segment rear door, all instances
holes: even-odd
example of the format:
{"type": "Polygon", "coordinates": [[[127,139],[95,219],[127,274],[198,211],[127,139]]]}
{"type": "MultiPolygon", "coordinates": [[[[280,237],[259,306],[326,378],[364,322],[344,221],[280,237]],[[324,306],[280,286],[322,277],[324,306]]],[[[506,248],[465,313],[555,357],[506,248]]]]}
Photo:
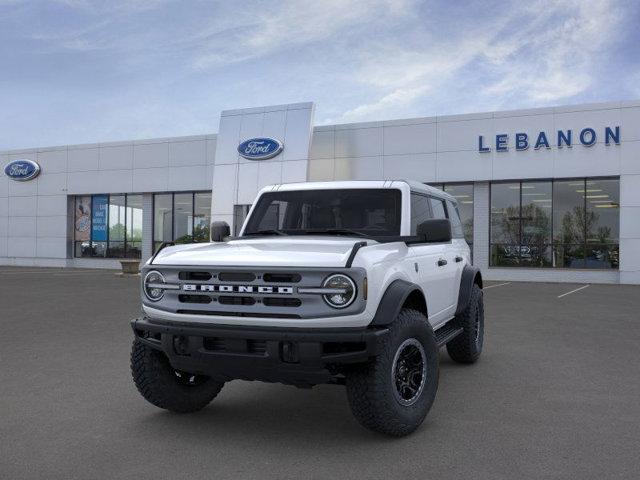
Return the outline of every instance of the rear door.
{"type": "Polygon", "coordinates": [[[463,270],[466,264],[470,264],[470,251],[464,237],[464,230],[458,209],[455,203],[450,200],[446,200],[447,213],[452,225],[452,242],[455,252],[456,279],[454,287],[456,305],[459,292],[459,288],[463,270]]]}
{"type": "MultiPolygon", "coordinates": [[[[438,318],[439,322],[449,320],[455,313],[457,304],[461,270],[459,268],[462,262],[457,260],[458,254],[458,249],[453,241],[445,243],[431,244],[437,254],[436,264],[437,266],[437,279],[441,284],[444,296],[443,300],[444,308],[438,318]]],[[[430,197],[430,202],[433,218],[438,219],[444,219],[448,218],[446,205],[444,200],[436,197],[430,197]]]]}
{"type": "MultiPolygon", "coordinates": [[[[429,320],[432,325],[438,325],[446,318],[450,309],[451,295],[449,282],[443,281],[443,267],[438,265],[438,261],[446,256],[445,244],[421,243],[417,244],[410,244],[408,248],[408,256],[415,266],[415,275],[416,281],[421,287],[426,297],[429,320]]],[[[411,226],[410,235],[416,235],[418,224],[433,217],[429,196],[411,192],[411,226]]]]}

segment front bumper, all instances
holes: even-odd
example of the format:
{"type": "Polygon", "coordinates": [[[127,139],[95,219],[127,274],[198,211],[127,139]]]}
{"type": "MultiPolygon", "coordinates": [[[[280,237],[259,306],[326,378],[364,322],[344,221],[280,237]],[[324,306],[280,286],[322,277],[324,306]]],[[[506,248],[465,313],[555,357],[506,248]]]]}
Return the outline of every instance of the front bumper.
{"type": "Polygon", "coordinates": [[[256,380],[306,386],[324,383],[339,383],[342,379],[342,371],[349,365],[366,362],[379,353],[382,339],[389,333],[387,328],[294,329],[235,326],[223,326],[207,324],[184,324],[160,321],[145,317],[132,320],[131,325],[137,339],[145,344],[166,354],[173,368],[192,373],[207,375],[222,381],[237,379],[256,380]]]}

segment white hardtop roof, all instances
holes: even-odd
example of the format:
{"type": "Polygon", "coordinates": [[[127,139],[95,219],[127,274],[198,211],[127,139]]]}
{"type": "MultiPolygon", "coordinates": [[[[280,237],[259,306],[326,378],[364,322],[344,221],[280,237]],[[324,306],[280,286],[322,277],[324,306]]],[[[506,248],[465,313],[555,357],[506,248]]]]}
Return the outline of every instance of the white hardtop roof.
{"type": "Polygon", "coordinates": [[[411,191],[437,196],[451,201],[456,203],[455,198],[441,190],[417,181],[403,180],[350,180],[348,181],[303,182],[271,185],[264,188],[261,193],[269,191],[284,191],[307,190],[340,189],[369,188],[401,188],[402,184],[408,186],[411,191]]]}

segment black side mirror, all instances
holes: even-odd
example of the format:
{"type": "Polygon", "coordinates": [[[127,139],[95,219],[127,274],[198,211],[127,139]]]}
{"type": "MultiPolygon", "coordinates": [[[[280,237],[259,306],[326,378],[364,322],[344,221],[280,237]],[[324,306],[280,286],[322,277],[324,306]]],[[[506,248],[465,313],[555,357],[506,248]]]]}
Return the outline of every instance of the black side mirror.
{"type": "Polygon", "coordinates": [[[425,239],[426,242],[440,243],[445,242],[449,242],[452,238],[451,223],[449,219],[430,219],[420,223],[417,227],[417,236],[425,239]]]}
{"type": "Polygon", "coordinates": [[[230,236],[230,228],[229,224],[223,221],[215,221],[211,223],[210,230],[211,241],[216,242],[222,242],[226,237],[230,236]]]}

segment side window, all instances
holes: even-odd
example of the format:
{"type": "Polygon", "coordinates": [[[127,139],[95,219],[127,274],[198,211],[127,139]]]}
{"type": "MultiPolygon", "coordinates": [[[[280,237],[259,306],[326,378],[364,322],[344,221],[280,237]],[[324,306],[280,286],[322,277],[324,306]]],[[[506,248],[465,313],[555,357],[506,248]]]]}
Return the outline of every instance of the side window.
{"type": "Polygon", "coordinates": [[[447,219],[446,212],[444,202],[443,200],[438,198],[430,197],[431,206],[433,214],[433,219],[447,219]]]}
{"type": "Polygon", "coordinates": [[[447,209],[451,223],[452,230],[452,234],[453,238],[464,238],[463,226],[462,225],[457,207],[453,202],[447,200],[447,209]]]}
{"type": "Polygon", "coordinates": [[[410,235],[417,235],[417,226],[424,221],[431,218],[431,210],[429,204],[429,197],[423,195],[412,193],[411,196],[411,228],[410,235]]]}

